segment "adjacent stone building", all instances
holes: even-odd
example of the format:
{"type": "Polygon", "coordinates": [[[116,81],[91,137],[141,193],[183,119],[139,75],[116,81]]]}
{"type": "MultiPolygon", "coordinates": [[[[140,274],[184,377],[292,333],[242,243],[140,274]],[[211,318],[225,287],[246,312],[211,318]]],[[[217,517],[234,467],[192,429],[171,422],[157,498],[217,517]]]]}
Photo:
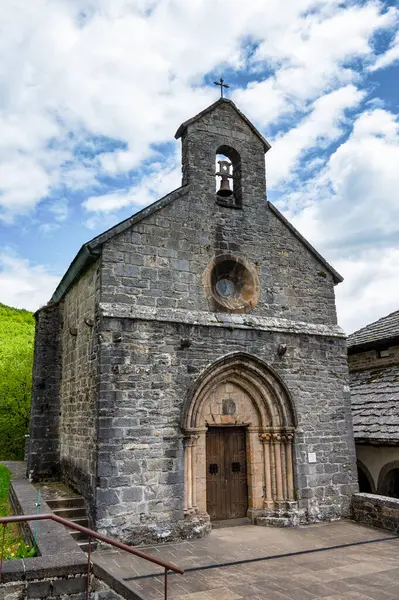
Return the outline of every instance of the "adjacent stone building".
{"type": "Polygon", "coordinates": [[[399,311],[396,311],[355,332],[348,337],[348,357],[350,376],[351,397],[360,491],[399,498],[399,311]]]}
{"type": "Polygon", "coordinates": [[[167,540],[205,534],[213,521],[248,518],[254,523],[283,525],[337,518],[347,515],[352,492],[358,489],[351,416],[345,336],[337,325],[334,287],[342,278],[266,199],[265,155],[271,146],[230,100],[221,99],[179,127],[175,137],[182,141],[182,187],[82,246],[48,304],[37,313],[33,398],[28,472],[33,479],[58,476],[86,498],[92,522],[97,529],[130,542],[167,540]]]}

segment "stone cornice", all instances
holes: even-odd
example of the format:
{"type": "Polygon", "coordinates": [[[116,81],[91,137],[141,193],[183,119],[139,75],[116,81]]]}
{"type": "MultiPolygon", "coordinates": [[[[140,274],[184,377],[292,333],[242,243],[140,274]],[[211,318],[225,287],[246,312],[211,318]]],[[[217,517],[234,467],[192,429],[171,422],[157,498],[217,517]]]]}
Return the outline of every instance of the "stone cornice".
{"type": "Polygon", "coordinates": [[[179,309],[142,307],[121,303],[99,303],[100,314],[104,317],[115,318],[123,318],[148,321],[155,321],[214,327],[247,329],[295,334],[303,334],[328,337],[345,338],[343,330],[337,325],[328,325],[302,322],[279,318],[254,316],[250,315],[214,313],[179,309]]]}

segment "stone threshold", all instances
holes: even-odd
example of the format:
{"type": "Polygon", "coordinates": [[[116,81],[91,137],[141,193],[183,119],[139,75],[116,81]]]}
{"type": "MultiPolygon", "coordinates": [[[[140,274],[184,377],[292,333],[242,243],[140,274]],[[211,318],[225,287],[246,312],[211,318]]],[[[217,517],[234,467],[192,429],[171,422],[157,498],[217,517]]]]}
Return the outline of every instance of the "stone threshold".
{"type": "Polygon", "coordinates": [[[271,317],[261,317],[252,315],[213,313],[202,311],[193,311],[177,309],[168,309],[145,307],[139,307],[124,303],[99,303],[99,309],[102,316],[112,318],[123,318],[150,321],[156,321],[170,323],[178,323],[203,326],[253,330],[294,334],[304,334],[327,337],[346,338],[345,333],[338,325],[329,325],[303,322],[271,317]]]}
{"type": "Polygon", "coordinates": [[[222,520],[217,520],[211,521],[211,525],[212,529],[217,529],[233,527],[248,525],[252,525],[252,524],[251,520],[247,517],[242,517],[244,518],[238,518],[222,520]]]}

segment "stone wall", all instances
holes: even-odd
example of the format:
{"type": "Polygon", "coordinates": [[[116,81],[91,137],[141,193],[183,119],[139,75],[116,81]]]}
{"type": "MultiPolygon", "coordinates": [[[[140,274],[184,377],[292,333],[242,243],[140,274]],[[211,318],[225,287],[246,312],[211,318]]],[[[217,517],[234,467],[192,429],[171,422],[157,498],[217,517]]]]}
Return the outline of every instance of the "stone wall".
{"type": "Polygon", "coordinates": [[[95,486],[96,464],[96,415],[97,371],[97,349],[98,337],[96,331],[95,309],[97,289],[98,265],[94,264],[69,291],[63,302],[62,355],[62,375],[60,391],[61,416],[60,421],[60,461],[63,480],[79,492],[92,504],[92,494],[95,486]]]}
{"type": "Polygon", "coordinates": [[[385,349],[389,352],[390,356],[380,358],[378,355],[378,351],[374,349],[367,351],[354,354],[349,354],[348,357],[349,370],[354,371],[373,368],[380,368],[399,363],[399,346],[393,346],[385,349]]]}
{"type": "Polygon", "coordinates": [[[59,424],[60,402],[61,356],[61,319],[60,308],[57,304],[41,308],[36,314],[36,323],[32,393],[28,464],[28,475],[34,479],[58,477],[59,469],[59,424]]]}
{"type": "Polygon", "coordinates": [[[298,424],[294,442],[295,482],[296,496],[305,521],[338,518],[348,514],[351,494],[357,491],[354,443],[351,431],[350,396],[344,389],[347,378],[345,341],[341,338],[259,331],[255,328],[236,329],[228,327],[200,326],[129,319],[103,318],[101,394],[99,401],[99,442],[97,527],[110,535],[134,542],[171,539],[185,535],[183,519],[183,452],[180,420],[185,397],[203,370],[217,359],[231,352],[243,351],[260,358],[275,369],[290,390],[296,409],[298,424]],[[287,353],[282,357],[278,356],[277,349],[280,344],[287,344],[287,353]],[[308,452],[316,452],[316,463],[308,464],[308,452]],[[181,339],[190,340],[190,347],[182,347],[181,339]]]}
{"type": "MultiPolygon", "coordinates": [[[[0,600],[38,600],[51,598],[53,600],[86,600],[86,577],[76,576],[63,578],[55,577],[25,581],[5,583],[0,586],[0,600]]],[[[90,591],[88,596],[89,600],[123,600],[121,596],[111,589],[103,582],[92,576],[91,580],[90,591]]],[[[130,600],[141,600],[137,596],[132,594],[130,600]]],[[[22,572],[20,578],[24,580],[22,572]]]]}
{"type": "Polygon", "coordinates": [[[399,499],[392,498],[371,494],[361,493],[353,494],[351,508],[352,519],[360,523],[370,526],[394,532],[399,534],[399,499]]]}

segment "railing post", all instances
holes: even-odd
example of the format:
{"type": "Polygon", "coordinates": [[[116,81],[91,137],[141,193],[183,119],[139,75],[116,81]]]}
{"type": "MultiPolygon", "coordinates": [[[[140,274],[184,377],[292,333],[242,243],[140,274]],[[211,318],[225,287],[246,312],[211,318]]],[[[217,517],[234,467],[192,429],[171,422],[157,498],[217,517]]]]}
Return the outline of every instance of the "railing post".
{"type": "Polygon", "coordinates": [[[90,579],[91,557],[91,538],[89,535],[88,542],[88,557],[87,576],[86,595],[86,600],[89,600],[90,579]]]}
{"type": "Polygon", "coordinates": [[[168,594],[168,570],[169,569],[165,568],[164,579],[164,600],[167,600],[168,594]]]}
{"type": "Polygon", "coordinates": [[[0,561],[0,583],[1,581],[2,575],[2,571],[4,555],[5,536],[6,524],[3,523],[2,538],[1,554],[0,561]]]}

